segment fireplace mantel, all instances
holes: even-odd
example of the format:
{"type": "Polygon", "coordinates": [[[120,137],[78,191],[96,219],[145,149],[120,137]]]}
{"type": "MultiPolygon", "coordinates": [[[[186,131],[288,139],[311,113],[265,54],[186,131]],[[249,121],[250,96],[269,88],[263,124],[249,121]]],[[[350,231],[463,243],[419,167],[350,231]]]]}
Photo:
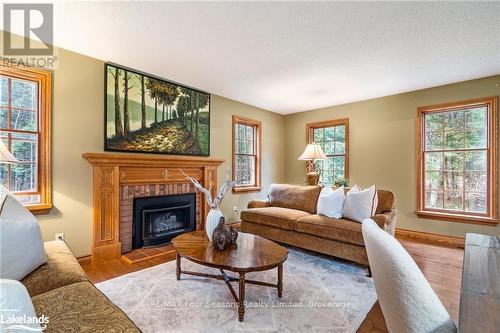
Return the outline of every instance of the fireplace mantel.
{"type": "MultiPolygon", "coordinates": [[[[220,159],[197,157],[115,153],[99,153],[89,152],[82,155],[93,167],[93,240],[91,252],[92,262],[104,262],[120,258],[121,254],[120,229],[120,188],[125,185],[168,184],[174,184],[189,183],[181,172],[180,169],[190,176],[198,180],[205,188],[209,182],[217,185],[217,167],[225,161],[220,159]]],[[[200,208],[200,228],[204,228],[205,219],[209,208],[203,196],[202,204],[200,208]]],[[[212,187],[215,196],[216,186],[212,187]]]]}

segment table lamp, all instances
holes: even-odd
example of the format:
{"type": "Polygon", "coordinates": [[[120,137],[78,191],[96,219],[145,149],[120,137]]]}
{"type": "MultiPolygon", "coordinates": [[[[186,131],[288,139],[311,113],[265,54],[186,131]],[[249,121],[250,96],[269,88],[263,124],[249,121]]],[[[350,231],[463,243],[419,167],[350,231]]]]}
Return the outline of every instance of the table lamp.
{"type": "Polygon", "coordinates": [[[328,158],[324,153],[320,145],[313,142],[313,143],[307,145],[303,153],[299,156],[298,160],[304,160],[309,162],[306,171],[306,179],[308,185],[317,185],[319,180],[319,172],[315,168],[314,163],[319,160],[324,160],[328,158]]]}

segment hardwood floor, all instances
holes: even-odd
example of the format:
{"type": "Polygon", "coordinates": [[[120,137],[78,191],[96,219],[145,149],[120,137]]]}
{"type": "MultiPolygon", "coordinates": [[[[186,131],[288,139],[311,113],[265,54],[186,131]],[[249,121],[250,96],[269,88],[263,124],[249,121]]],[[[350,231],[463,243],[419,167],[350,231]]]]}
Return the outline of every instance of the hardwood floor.
{"type": "MultiPolygon", "coordinates": [[[[428,280],[450,314],[453,320],[457,321],[458,317],[461,277],[464,250],[459,248],[445,246],[437,243],[419,241],[414,239],[408,238],[398,237],[401,243],[412,256],[428,280]]],[[[173,251],[170,255],[164,257],[149,259],[133,265],[128,265],[120,260],[109,262],[104,265],[93,265],[88,261],[82,261],[81,265],[93,283],[104,281],[125,274],[163,263],[175,259],[175,254],[173,251]]],[[[359,329],[357,333],[377,332],[388,332],[386,327],[384,318],[378,302],[377,302],[369,313],[359,329]]]]}
{"type": "Polygon", "coordinates": [[[85,272],[93,283],[97,283],[117,277],[126,274],[140,270],[173,260],[176,258],[175,251],[173,251],[166,256],[163,256],[145,260],[132,265],[128,265],[120,259],[107,262],[101,265],[95,265],[86,260],[85,262],[79,262],[85,272]]]}

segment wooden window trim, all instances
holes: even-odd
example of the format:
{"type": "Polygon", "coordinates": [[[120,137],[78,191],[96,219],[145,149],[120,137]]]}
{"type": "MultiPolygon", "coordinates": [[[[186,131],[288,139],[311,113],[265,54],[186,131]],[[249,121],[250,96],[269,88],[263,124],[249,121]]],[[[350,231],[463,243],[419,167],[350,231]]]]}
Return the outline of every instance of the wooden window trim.
{"type": "MultiPolygon", "coordinates": [[[[313,133],[314,129],[320,128],[331,127],[341,125],[345,126],[345,155],[335,155],[338,156],[345,156],[344,177],[345,179],[349,179],[349,118],[341,118],[343,119],[338,119],[309,123],[306,124],[306,143],[309,144],[313,142],[314,138],[313,133]]],[[[305,167],[306,173],[309,164],[308,162],[305,162],[305,167]]]]}
{"type": "Polygon", "coordinates": [[[499,223],[498,212],[498,142],[499,138],[498,97],[489,97],[450,103],[421,107],[417,109],[417,123],[416,128],[417,132],[416,149],[417,154],[416,158],[417,166],[417,208],[416,215],[421,218],[433,219],[453,222],[488,225],[493,226],[499,223]],[[463,212],[454,213],[444,209],[424,209],[425,202],[424,179],[424,160],[423,156],[424,152],[424,114],[458,110],[476,106],[487,106],[488,111],[488,144],[487,149],[488,159],[487,163],[488,167],[487,182],[488,189],[487,198],[487,214],[475,213],[462,214],[463,212]]]}
{"type": "Polygon", "coordinates": [[[253,126],[256,128],[256,150],[255,185],[247,186],[233,186],[233,193],[239,193],[254,192],[261,191],[261,167],[262,133],[262,123],[259,121],[235,115],[233,115],[232,118],[232,179],[236,179],[235,164],[236,163],[235,158],[236,147],[235,132],[235,128],[236,124],[241,124],[253,126]]]}
{"type": "Polygon", "coordinates": [[[52,72],[26,67],[18,66],[14,67],[12,66],[0,65],[0,74],[3,75],[37,82],[39,91],[38,98],[38,108],[39,112],[38,116],[39,128],[38,157],[38,192],[40,195],[40,203],[24,206],[34,214],[48,214],[53,206],[52,202],[51,153],[51,116],[52,76],[52,72]]]}

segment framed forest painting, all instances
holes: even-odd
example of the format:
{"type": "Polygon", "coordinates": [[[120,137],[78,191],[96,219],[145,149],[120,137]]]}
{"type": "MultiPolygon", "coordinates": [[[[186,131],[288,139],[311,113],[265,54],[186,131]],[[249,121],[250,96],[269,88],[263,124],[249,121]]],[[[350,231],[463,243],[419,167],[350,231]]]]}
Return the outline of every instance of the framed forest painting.
{"type": "Polygon", "coordinates": [[[144,73],[113,64],[106,63],[105,71],[105,151],[115,151],[168,154],[177,155],[209,156],[210,138],[210,94],[190,88],[144,73]]]}

